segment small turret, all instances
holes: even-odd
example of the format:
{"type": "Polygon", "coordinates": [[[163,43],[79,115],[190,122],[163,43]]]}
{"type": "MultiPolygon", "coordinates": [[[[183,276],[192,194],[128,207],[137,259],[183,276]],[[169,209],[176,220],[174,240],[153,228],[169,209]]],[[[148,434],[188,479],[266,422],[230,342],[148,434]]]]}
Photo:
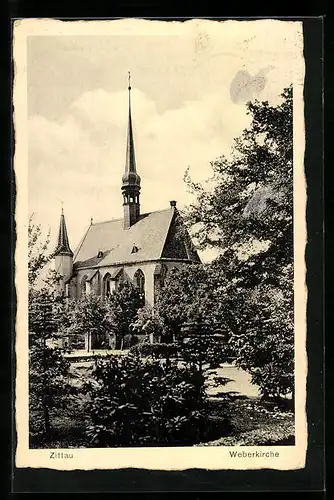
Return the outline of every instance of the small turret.
{"type": "Polygon", "coordinates": [[[64,279],[65,280],[72,274],[73,266],[73,253],[70,247],[69,242],[66,225],[64,213],[62,208],[60,220],[60,224],[59,229],[57,246],[54,252],[54,262],[55,270],[58,274],[62,276],[61,285],[61,289],[65,289],[64,279]]]}

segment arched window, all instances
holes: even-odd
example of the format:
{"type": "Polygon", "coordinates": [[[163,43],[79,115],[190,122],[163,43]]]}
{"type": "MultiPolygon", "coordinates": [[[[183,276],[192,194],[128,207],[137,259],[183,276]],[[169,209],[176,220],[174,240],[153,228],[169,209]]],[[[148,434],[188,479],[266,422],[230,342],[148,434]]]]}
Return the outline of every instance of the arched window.
{"type": "Polygon", "coordinates": [[[165,282],[166,277],[168,270],[167,266],[164,264],[161,265],[160,280],[160,286],[163,287],[165,282]]]}
{"type": "Polygon", "coordinates": [[[111,281],[111,275],[108,273],[104,276],[103,281],[103,296],[106,297],[110,296],[112,290],[111,281]]]}
{"type": "Polygon", "coordinates": [[[114,279],[115,281],[115,290],[117,291],[119,287],[120,283],[124,281],[124,272],[123,270],[119,270],[117,274],[116,274],[114,279]]]}
{"type": "Polygon", "coordinates": [[[101,295],[101,276],[99,270],[94,277],[93,285],[94,293],[99,296],[101,295]]]}
{"type": "Polygon", "coordinates": [[[80,289],[80,296],[82,297],[86,295],[87,285],[87,275],[84,275],[82,279],[81,278],[80,289]]]}
{"type": "Polygon", "coordinates": [[[144,274],[141,269],[138,269],[135,273],[134,275],[135,285],[138,287],[141,299],[142,302],[145,303],[145,278],[144,274]]]}

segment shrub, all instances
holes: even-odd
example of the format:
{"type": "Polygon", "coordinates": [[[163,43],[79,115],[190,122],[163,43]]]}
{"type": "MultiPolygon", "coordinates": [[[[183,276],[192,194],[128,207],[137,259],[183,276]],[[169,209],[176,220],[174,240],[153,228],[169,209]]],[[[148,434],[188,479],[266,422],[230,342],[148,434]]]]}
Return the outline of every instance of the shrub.
{"type": "Polygon", "coordinates": [[[163,343],[155,344],[143,343],[141,344],[137,344],[130,348],[130,353],[137,356],[142,357],[149,357],[157,359],[165,358],[170,357],[178,357],[178,346],[175,344],[169,344],[163,343]]]}
{"type": "MultiPolygon", "coordinates": [[[[199,442],[212,429],[210,418],[206,415],[205,404],[204,377],[198,370],[181,367],[174,360],[167,364],[160,360],[151,359],[145,361],[136,356],[129,355],[122,357],[111,356],[106,358],[96,358],[92,381],[88,386],[91,398],[90,408],[92,423],[87,432],[92,446],[106,447],[117,446],[133,446],[184,445],[199,442]]],[[[217,433],[217,424],[214,429],[217,433]]]]}

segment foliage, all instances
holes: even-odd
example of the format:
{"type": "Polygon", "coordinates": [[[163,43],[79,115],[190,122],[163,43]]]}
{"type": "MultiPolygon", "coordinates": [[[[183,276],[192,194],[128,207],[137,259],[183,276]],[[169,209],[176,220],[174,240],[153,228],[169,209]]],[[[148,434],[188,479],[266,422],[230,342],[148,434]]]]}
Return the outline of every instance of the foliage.
{"type": "Polygon", "coordinates": [[[174,343],[168,343],[170,344],[162,343],[151,344],[149,343],[140,343],[142,344],[137,344],[130,348],[130,352],[131,354],[142,357],[150,357],[154,359],[164,359],[172,357],[178,357],[178,346],[174,343]]]}
{"type": "Polygon", "coordinates": [[[69,403],[70,396],[74,394],[74,390],[69,382],[68,377],[70,364],[64,357],[60,349],[49,347],[41,341],[33,344],[29,351],[29,397],[30,429],[30,437],[33,438],[39,437],[52,432],[52,417],[57,414],[58,409],[65,408],[69,403]]]}
{"type": "Polygon", "coordinates": [[[45,286],[39,289],[32,289],[29,298],[29,393],[30,439],[39,440],[52,433],[52,417],[58,409],[63,408],[68,402],[73,390],[67,379],[69,364],[63,355],[62,350],[51,346],[48,342],[57,340],[64,310],[62,298],[49,282],[49,288],[45,286]]]}
{"type": "Polygon", "coordinates": [[[171,269],[167,275],[158,301],[156,307],[156,313],[160,319],[165,330],[165,334],[171,333],[175,336],[179,334],[183,325],[187,322],[204,322],[212,326],[217,325],[222,325],[224,322],[224,297],[222,293],[224,282],[219,279],[215,272],[212,272],[210,266],[205,266],[201,264],[195,264],[189,265],[184,264],[176,268],[171,269]]]}
{"type": "Polygon", "coordinates": [[[231,346],[228,342],[229,332],[226,319],[226,298],[224,294],[227,281],[212,266],[206,265],[195,264],[191,265],[184,265],[171,270],[168,274],[156,307],[156,316],[160,318],[165,330],[163,338],[169,333],[173,335],[178,348],[179,354],[187,363],[200,363],[202,368],[205,363],[210,367],[217,367],[233,355],[231,346]],[[189,335],[182,330],[186,327],[188,330],[190,325],[189,335]]]}
{"type": "Polygon", "coordinates": [[[64,336],[83,335],[81,336],[89,335],[92,344],[96,339],[101,346],[107,346],[109,336],[116,337],[116,348],[124,347],[128,348],[137,340],[132,331],[132,324],[136,316],[137,311],[140,305],[140,296],[137,288],[129,282],[125,281],[120,283],[118,288],[105,300],[93,293],[84,295],[81,299],[70,301],[67,308],[66,321],[64,321],[62,330],[64,336]]]}
{"type": "Polygon", "coordinates": [[[30,214],[28,222],[28,282],[30,287],[34,287],[39,276],[44,267],[49,263],[53,255],[47,252],[50,241],[50,229],[45,237],[43,237],[42,229],[40,224],[34,224],[34,214],[30,214]]]}
{"type": "Polygon", "coordinates": [[[259,385],[264,397],[278,397],[293,390],[293,364],[294,350],[293,327],[293,147],[292,120],[292,87],[283,91],[281,104],[272,107],[268,102],[249,103],[247,107],[252,119],[251,124],[236,141],[230,158],[221,157],[212,163],[213,176],[208,186],[192,182],[188,171],[185,177],[186,182],[196,199],[187,212],[187,222],[192,226],[194,235],[201,248],[213,247],[219,249],[221,254],[212,265],[221,279],[221,294],[224,305],[223,323],[233,333],[231,342],[238,354],[237,363],[251,373],[253,382],[259,385]]]}
{"type": "Polygon", "coordinates": [[[128,281],[124,280],[119,283],[118,289],[111,294],[106,301],[107,314],[106,318],[110,325],[112,330],[116,336],[118,341],[118,347],[123,347],[124,337],[132,333],[132,325],[135,321],[138,309],[140,309],[142,301],[140,293],[137,287],[128,281]]]}
{"type": "Polygon", "coordinates": [[[180,335],[176,339],[176,345],[181,358],[185,362],[191,366],[196,365],[207,376],[207,371],[220,367],[222,363],[229,361],[231,357],[231,350],[225,336],[214,333],[204,325],[199,325],[193,333],[180,335]]]}
{"type": "Polygon", "coordinates": [[[49,244],[49,234],[43,239],[41,226],[33,224],[33,215],[29,217],[28,236],[28,254],[29,258],[28,267],[28,278],[29,290],[28,299],[29,359],[29,392],[30,438],[39,440],[52,432],[52,417],[55,411],[64,407],[73,391],[67,379],[69,364],[65,359],[61,350],[50,346],[49,342],[58,339],[60,326],[64,317],[64,304],[63,297],[59,290],[59,278],[54,272],[50,271],[44,280],[41,280],[41,273],[52,256],[45,254],[49,244]]]}
{"type": "Polygon", "coordinates": [[[171,361],[168,365],[158,360],[143,360],[136,356],[129,355],[120,357],[111,356],[107,358],[97,358],[95,366],[94,374],[95,382],[87,385],[92,399],[91,408],[92,425],[88,430],[92,446],[106,447],[111,446],[165,445],[190,444],[197,442],[210,431],[210,419],[206,416],[204,408],[204,378],[200,371],[178,366],[177,362],[171,361]]]}
{"type": "Polygon", "coordinates": [[[83,296],[78,300],[73,300],[69,302],[66,314],[66,322],[63,323],[62,331],[64,336],[83,335],[81,336],[89,335],[91,340],[102,337],[106,337],[111,330],[112,326],[108,314],[109,314],[109,310],[105,302],[102,301],[100,297],[92,293],[83,296]]]}
{"type": "Polygon", "coordinates": [[[156,309],[148,305],[144,307],[139,309],[136,314],[135,321],[130,325],[133,330],[139,334],[144,334],[147,338],[152,337],[159,340],[163,334],[165,326],[161,317],[158,313],[156,309]]]}
{"type": "Polygon", "coordinates": [[[281,262],[283,241],[287,246],[287,250],[291,249],[292,214],[292,155],[293,151],[292,130],[292,87],[283,91],[281,105],[271,106],[266,102],[261,103],[257,101],[248,104],[248,112],[252,117],[252,123],[235,142],[231,158],[222,157],[211,163],[213,170],[213,189],[206,189],[203,185],[192,182],[188,172],[185,177],[186,182],[196,196],[196,202],[192,204],[188,213],[188,222],[196,225],[195,235],[202,247],[213,246],[224,249],[235,245],[248,244],[252,240],[265,242],[270,241],[271,247],[275,247],[281,262]]]}
{"type": "Polygon", "coordinates": [[[50,231],[44,238],[41,226],[33,223],[34,214],[29,215],[28,232],[28,319],[30,343],[41,340],[45,343],[47,340],[55,337],[61,323],[64,303],[62,295],[59,290],[59,277],[55,271],[50,270],[44,279],[41,279],[41,274],[45,267],[50,261],[52,255],[46,253],[50,242],[50,231]]]}

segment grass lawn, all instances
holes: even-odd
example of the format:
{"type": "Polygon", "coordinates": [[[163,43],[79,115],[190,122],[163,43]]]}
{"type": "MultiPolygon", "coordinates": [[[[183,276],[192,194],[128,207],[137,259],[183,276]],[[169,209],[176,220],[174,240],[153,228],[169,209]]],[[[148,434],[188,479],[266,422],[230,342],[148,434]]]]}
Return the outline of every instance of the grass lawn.
{"type": "MultiPolygon", "coordinates": [[[[275,404],[261,401],[257,388],[250,383],[249,375],[233,366],[229,365],[217,370],[212,374],[225,378],[227,383],[216,386],[209,384],[207,388],[208,400],[208,411],[212,419],[219,421],[223,419],[230,423],[226,427],[225,434],[212,441],[200,443],[195,446],[278,445],[294,445],[294,416],[291,410],[280,408],[275,404]]],[[[85,435],[85,431],[89,425],[90,421],[88,410],[89,395],[80,394],[69,402],[65,409],[58,410],[52,415],[53,435],[47,441],[39,442],[38,447],[53,448],[72,448],[89,447],[90,445],[85,435]]],[[[80,361],[71,365],[71,383],[79,389],[82,385],[89,378],[92,366],[92,360],[80,361]]],[[[289,401],[285,407],[289,407],[289,401]]],[[[30,446],[35,447],[34,442],[30,446]]]]}

